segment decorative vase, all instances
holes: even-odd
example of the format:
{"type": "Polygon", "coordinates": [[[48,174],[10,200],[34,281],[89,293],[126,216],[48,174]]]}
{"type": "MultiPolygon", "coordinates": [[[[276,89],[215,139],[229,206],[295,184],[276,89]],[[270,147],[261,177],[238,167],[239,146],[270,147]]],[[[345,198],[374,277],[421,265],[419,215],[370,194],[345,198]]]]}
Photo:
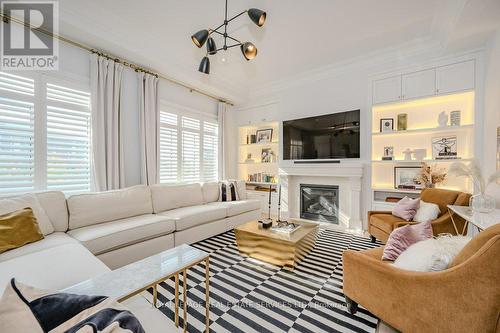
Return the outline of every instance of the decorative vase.
{"type": "Polygon", "coordinates": [[[437,186],[433,183],[428,183],[424,186],[427,188],[434,188],[437,186]]]}
{"type": "Polygon", "coordinates": [[[486,213],[492,212],[495,208],[495,199],[492,197],[488,195],[484,194],[477,194],[470,197],[469,204],[473,212],[486,213]]]}

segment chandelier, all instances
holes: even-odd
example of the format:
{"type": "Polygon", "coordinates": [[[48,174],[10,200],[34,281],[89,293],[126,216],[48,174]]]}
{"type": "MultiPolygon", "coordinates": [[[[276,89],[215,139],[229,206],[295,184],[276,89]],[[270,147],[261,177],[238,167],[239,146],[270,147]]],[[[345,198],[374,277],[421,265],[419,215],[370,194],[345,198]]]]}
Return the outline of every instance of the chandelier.
{"type": "Polygon", "coordinates": [[[210,74],[210,61],[208,57],[210,55],[214,55],[219,51],[223,50],[226,51],[231,48],[237,47],[239,46],[244,58],[248,61],[256,57],[257,53],[257,48],[252,42],[242,42],[228,35],[227,30],[228,24],[235,19],[246,13],[255,24],[260,27],[264,25],[266,18],[266,12],[259,9],[253,8],[243,11],[229,19],[227,13],[228,11],[227,0],[225,1],[225,15],[224,22],[215,29],[204,29],[197,32],[191,36],[193,43],[200,49],[206,42],[206,47],[207,51],[205,57],[203,57],[199,66],[199,71],[206,74],[210,74]],[[224,37],[224,45],[218,49],[212,35],[217,34],[224,37]],[[228,40],[229,40],[234,44],[228,45],[228,40]]]}

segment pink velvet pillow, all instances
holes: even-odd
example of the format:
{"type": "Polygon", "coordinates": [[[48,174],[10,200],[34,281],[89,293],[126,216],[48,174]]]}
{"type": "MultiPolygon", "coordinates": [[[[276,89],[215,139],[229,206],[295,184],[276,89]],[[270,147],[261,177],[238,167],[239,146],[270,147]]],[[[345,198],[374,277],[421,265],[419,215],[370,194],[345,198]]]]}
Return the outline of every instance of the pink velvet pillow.
{"type": "Polygon", "coordinates": [[[420,241],[428,239],[433,237],[433,233],[432,228],[431,221],[427,221],[413,225],[407,225],[394,229],[391,233],[384,249],[382,259],[385,260],[389,260],[393,261],[397,259],[400,254],[404,251],[410,246],[420,241]]]}
{"type": "Polygon", "coordinates": [[[420,205],[420,199],[411,199],[405,196],[404,198],[399,201],[393,209],[392,211],[392,215],[399,217],[405,220],[406,221],[411,221],[416,214],[417,211],[420,205]]]}

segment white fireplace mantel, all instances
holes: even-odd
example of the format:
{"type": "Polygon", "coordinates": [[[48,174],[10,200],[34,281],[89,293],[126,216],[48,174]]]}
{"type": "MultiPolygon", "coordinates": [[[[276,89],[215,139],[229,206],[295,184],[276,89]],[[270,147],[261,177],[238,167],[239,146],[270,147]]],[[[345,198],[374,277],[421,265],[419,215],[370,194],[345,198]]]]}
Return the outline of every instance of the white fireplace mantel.
{"type": "Polygon", "coordinates": [[[300,184],[335,185],[339,185],[339,224],[348,229],[362,229],[362,222],[360,217],[361,209],[361,183],[363,172],[363,163],[317,164],[306,164],[284,165],[280,164],[279,169],[279,180],[282,187],[282,210],[285,216],[296,218],[300,217],[300,184]]]}

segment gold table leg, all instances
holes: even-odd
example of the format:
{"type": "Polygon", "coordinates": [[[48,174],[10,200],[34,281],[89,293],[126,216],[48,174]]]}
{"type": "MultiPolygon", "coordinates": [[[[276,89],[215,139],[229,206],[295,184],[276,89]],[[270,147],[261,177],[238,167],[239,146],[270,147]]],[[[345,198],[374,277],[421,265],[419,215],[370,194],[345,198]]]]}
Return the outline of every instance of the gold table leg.
{"type": "Polygon", "coordinates": [[[185,269],[183,272],[183,307],[184,311],[183,318],[184,321],[183,326],[183,332],[186,332],[187,330],[187,272],[185,269]]]}
{"type": "Polygon", "coordinates": [[[459,235],[459,233],[455,222],[453,217],[454,213],[455,212],[452,212],[448,207],[448,211],[450,215],[451,220],[457,236],[459,235]]]}
{"type": "Polygon", "coordinates": [[[205,260],[206,270],[205,275],[206,281],[205,280],[206,287],[205,285],[206,293],[206,333],[209,333],[209,327],[210,323],[209,316],[209,291],[209,257],[207,257],[207,259],[205,260]]]}
{"type": "Polygon", "coordinates": [[[156,283],[153,287],[153,307],[157,308],[157,286],[156,283]]]}
{"type": "Polygon", "coordinates": [[[175,315],[175,326],[178,327],[179,325],[179,274],[176,274],[175,277],[175,293],[174,297],[175,315]]]}

